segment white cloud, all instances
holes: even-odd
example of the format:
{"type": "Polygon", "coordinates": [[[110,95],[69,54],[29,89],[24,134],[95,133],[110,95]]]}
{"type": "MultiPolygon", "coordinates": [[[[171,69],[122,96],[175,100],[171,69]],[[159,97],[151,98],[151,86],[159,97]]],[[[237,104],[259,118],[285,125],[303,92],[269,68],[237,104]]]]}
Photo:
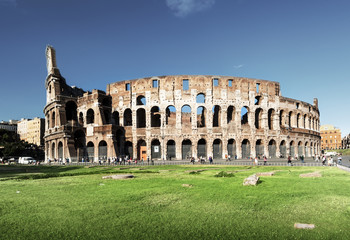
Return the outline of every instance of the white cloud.
{"type": "Polygon", "coordinates": [[[241,64],[239,65],[232,66],[236,69],[239,69],[243,67],[245,65],[241,64]]]}
{"type": "Polygon", "coordinates": [[[215,0],[166,0],[166,3],[169,8],[174,12],[175,16],[180,17],[185,17],[189,14],[194,12],[198,12],[203,11],[210,8],[215,2],[215,0]]]}

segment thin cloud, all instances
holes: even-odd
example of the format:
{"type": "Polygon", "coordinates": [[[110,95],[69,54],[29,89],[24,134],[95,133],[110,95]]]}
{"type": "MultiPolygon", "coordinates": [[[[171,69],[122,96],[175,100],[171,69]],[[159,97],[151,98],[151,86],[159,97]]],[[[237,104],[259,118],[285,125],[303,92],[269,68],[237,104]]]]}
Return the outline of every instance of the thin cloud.
{"type": "Polygon", "coordinates": [[[180,17],[185,17],[190,14],[196,12],[198,12],[206,10],[213,6],[215,2],[215,0],[166,0],[166,3],[169,8],[174,12],[175,16],[180,17]]]}
{"type": "Polygon", "coordinates": [[[15,6],[13,7],[17,6],[17,0],[0,0],[0,5],[3,6],[15,6]]]}
{"type": "Polygon", "coordinates": [[[236,69],[239,69],[243,67],[245,65],[241,64],[239,65],[232,66],[236,69]]]}

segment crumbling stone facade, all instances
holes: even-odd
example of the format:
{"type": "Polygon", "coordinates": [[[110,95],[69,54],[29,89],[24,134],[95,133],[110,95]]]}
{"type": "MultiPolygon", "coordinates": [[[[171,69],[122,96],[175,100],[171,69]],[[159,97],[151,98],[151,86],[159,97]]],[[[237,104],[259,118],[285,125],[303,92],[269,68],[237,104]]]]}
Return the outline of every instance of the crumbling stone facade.
{"type": "Polygon", "coordinates": [[[46,158],[68,158],[72,161],[80,161],[84,158],[93,161],[124,155],[139,159],[185,159],[189,157],[205,157],[224,158],[229,155],[233,158],[245,158],[265,155],[269,157],[285,157],[290,154],[294,156],[301,155],[312,156],[320,153],[320,131],[318,102],[316,98],[311,104],[281,96],[279,83],[265,80],[220,76],[186,75],[152,77],[116,82],[108,85],[106,92],[98,90],[87,92],[75,87],[69,87],[57,68],[54,49],[49,46],[46,50],[48,74],[46,81],[47,103],[44,109],[46,120],[45,142],[46,158]]]}

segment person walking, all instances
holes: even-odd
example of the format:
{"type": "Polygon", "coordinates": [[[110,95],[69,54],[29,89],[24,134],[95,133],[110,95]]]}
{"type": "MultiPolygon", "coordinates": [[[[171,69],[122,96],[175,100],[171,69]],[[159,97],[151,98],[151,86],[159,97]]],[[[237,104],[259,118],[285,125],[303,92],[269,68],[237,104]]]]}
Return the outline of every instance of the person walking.
{"type": "Polygon", "coordinates": [[[288,157],[288,162],[287,160],[288,166],[292,166],[292,162],[290,154],[288,157]]]}
{"type": "Polygon", "coordinates": [[[267,157],[266,156],[262,157],[264,158],[264,165],[267,165],[267,157]]]}

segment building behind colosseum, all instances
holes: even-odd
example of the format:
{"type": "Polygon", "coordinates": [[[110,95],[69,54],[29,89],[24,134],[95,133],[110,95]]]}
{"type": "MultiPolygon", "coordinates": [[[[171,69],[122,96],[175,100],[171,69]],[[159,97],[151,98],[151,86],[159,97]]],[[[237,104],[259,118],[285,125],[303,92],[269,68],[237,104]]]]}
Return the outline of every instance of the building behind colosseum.
{"type": "Polygon", "coordinates": [[[44,110],[46,122],[45,137],[45,145],[46,159],[68,158],[72,161],[88,160],[93,161],[119,156],[130,156],[136,159],[185,159],[189,157],[222,158],[228,155],[237,159],[257,156],[280,157],[303,155],[309,157],[320,153],[320,127],[318,102],[315,97],[313,104],[281,96],[280,86],[278,82],[237,77],[192,75],[162,76],[120,81],[107,85],[106,92],[99,90],[86,91],[68,85],[56,65],[55,50],[48,45],[46,51],[48,75],[46,79],[47,102],[44,110]]]}

